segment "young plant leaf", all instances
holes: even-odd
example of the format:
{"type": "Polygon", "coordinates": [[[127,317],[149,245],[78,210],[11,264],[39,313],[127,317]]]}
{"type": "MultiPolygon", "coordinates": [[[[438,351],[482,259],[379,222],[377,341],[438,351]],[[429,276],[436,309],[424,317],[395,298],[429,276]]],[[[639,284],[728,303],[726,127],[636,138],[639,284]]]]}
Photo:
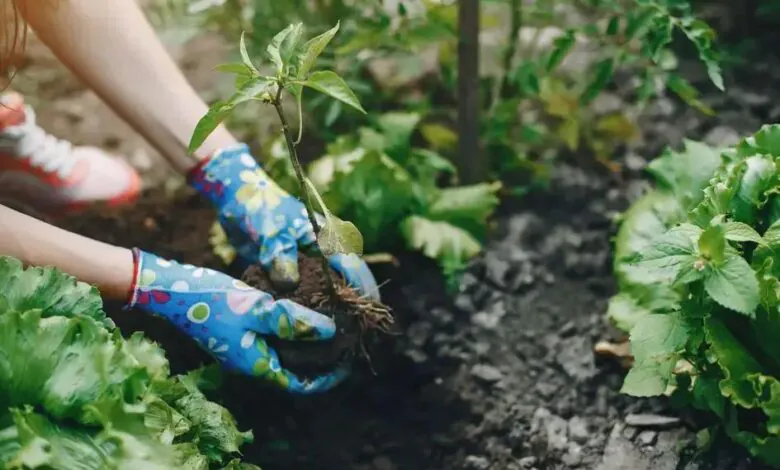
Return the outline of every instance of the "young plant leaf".
{"type": "Polygon", "coordinates": [[[362,235],[355,225],[350,222],[342,220],[330,212],[312,181],[308,178],[304,178],[305,183],[317,202],[324,216],[325,221],[318,235],[318,244],[321,251],[325,256],[331,256],[339,253],[348,254],[353,253],[359,255],[363,255],[363,248],[364,244],[362,235]]]}
{"type": "Polygon", "coordinates": [[[246,33],[242,32],[239,45],[240,53],[242,60],[243,64],[253,73],[259,75],[259,72],[252,62],[249,56],[246,46],[245,38],[245,34],[246,33]]]}
{"type": "Polygon", "coordinates": [[[276,66],[278,76],[281,76],[284,72],[285,64],[282,57],[282,51],[281,53],[282,44],[296,26],[291,24],[275,35],[271,42],[267,47],[267,52],[274,65],[276,66]]]}
{"type": "Polygon", "coordinates": [[[698,241],[699,250],[703,256],[716,266],[721,265],[724,261],[726,246],[725,229],[720,225],[717,225],[710,227],[703,232],[698,241]]]}
{"type": "Polygon", "coordinates": [[[321,251],[327,256],[341,253],[346,254],[354,253],[359,256],[363,254],[363,239],[362,235],[355,225],[350,222],[342,220],[336,216],[329,213],[318,237],[318,241],[321,251]]]}
{"type": "Polygon", "coordinates": [[[756,274],[744,258],[738,255],[732,255],[727,257],[721,266],[712,266],[705,276],[704,285],[707,294],[720,305],[743,314],[753,317],[760,300],[759,286],[756,274]]]}
{"type": "Polygon", "coordinates": [[[309,78],[301,83],[305,86],[327,95],[344,103],[351,106],[364,114],[367,114],[365,110],[360,104],[358,99],[346,83],[335,73],[331,71],[318,71],[311,74],[309,78]]]}
{"type": "Polygon", "coordinates": [[[329,30],[311,39],[304,44],[303,49],[303,53],[300,58],[298,68],[297,76],[299,80],[305,80],[315,64],[318,58],[324,49],[330,42],[338,31],[340,27],[340,21],[335,26],[329,30]]]}
{"type": "Polygon", "coordinates": [[[188,148],[188,152],[191,153],[198,149],[208,137],[230,113],[236,105],[250,100],[267,91],[271,82],[268,78],[262,77],[258,77],[247,81],[228,101],[218,101],[213,104],[205,116],[199,120],[193,133],[188,148]]]}

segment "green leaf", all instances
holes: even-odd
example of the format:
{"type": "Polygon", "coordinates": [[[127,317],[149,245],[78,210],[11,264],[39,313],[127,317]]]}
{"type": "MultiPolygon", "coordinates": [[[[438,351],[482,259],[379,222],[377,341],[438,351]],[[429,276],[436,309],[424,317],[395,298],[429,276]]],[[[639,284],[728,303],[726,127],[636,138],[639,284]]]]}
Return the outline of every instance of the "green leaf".
{"type": "Polygon", "coordinates": [[[614,268],[622,283],[637,284],[642,284],[655,282],[644,278],[646,271],[626,262],[626,258],[647,248],[654,238],[662,235],[671,227],[682,220],[684,213],[676,199],[668,192],[655,190],[647,193],[634,203],[622,217],[619,230],[615,240],[614,268]]]}
{"type": "Polygon", "coordinates": [[[251,60],[248,53],[246,46],[245,38],[245,34],[246,33],[242,32],[240,40],[240,44],[239,46],[242,62],[246,68],[250,70],[253,74],[259,75],[260,73],[254,65],[251,60]]]}
{"type": "Polygon", "coordinates": [[[621,292],[610,299],[607,310],[607,316],[613,323],[616,327],[624,331],[630,331],[637,323],[641,318],[652,313],[650,309],[646,308],[640,304],[638,300],[626,292],[621,292]]]}
{"type": "Polygon", "coordinates": [[[698,259],[694,243],[701,234],[702,230],[689,224],[682,224],[671,229],[659,237],[653,240],[652,244],[639,253],[639,260],[634,264],[639,269],[645,270],[644,279],[649,282],[668,282],[674,280],[684,268],[691,269],[698,259]]]}
{"type": "Polygon", "coordinates": [[[360,104],[358,99],[346,83],[335,73],[331,71],[318,71],[311,74],[309,78],[301,84],[305,86],[325,94],[346,104],[349,105],[365,114],[367,113],[360,104]]]}
{"type": "Polygon", "coordinates": [[[745,138],[737,145],[738,156],[743,157],[748,157],[758,155],[770,155],[774,157],[780,157],[780,125],[774,124],[768,124],[761,127],[761,129],[753,135],[745,138]]]}
{"type": "Polygon", "coordinates": [[[281,53],[282,44],[293,31],[296,27],[296,25],[291,24],[275,35],[266,50],[271,60],[276,67],[278,76],[284,75],[285,64],[281,53]]]}
{"type": "Polygon", "coordinates": [[[684,144],[684,149],[679,152],[669,149],[665,149],[661,156],[653,160],[648,166],[648,170],[655,178],[659,185],[671,190],[679,201],[683,203],[684,207],[691,207],[699,202],[703,196],[702,192],[715,172],[723,161],[718,150],[700,142],[693,141],[685,139],[684,144]]]}
{"type": "Polygon", "coordinates": [[[497,194],[502,185],[499,181],[491,183],[484,183],[468,186],[460,186],[441,189],[424,214],[426,218],[436,221],[445,221],[466,230],[478,240],[485,236],[485,228],[488,218],[495,210],[499,202],[497,194]]]}
{"type": "Polygon", "coordinates": [[[724,224],[724,235],[727,240],[739,242],[753,242],[759,244],[763,244],[764,240],[758,232],[748,225],[740,222],[735,222],[731,221],[724,224]]]}
{"type": "Polygon", "coordinates": [[[725,231],[722,225],[716,225],[706,229],[699,238],[698,245],[700,253],[715,266],[720,266],[723,262],[725,257],[726,243],[725,231]]]}
{"type": "Polygon", "coordinates": [[[252,76],[253,70],[249,68],[246,64],[242,63],[230,63],[226,64],[221,64],[216,66],[214,70],[224,73],[228,73],[250,77],[252,76]]]}
{"type": "Polygon", "coordinates": [[[322,228],[318,239],[320,248],[325,255],[329,256],[340,253],[345,254],[349,254],[353,253],[359,256],[363,254],[363,239],[362,235],[355,225],[350,222],[342,220],[329,213],[326,217],[326,221],[322,228]]]}
{"type": "Polygon", "coordinates": [[[667,314],[652,314],[644,316],[638,320],[631,332],[630,338],[631,350],[635,360],[635,364],[625,380],[621,392],[634,396],[654,396],[663,394],[669,384],[673,369],[682,352],[689,337],[689,329],[677,312],[667,314]]]}
{"type": "Polygon", "coordinates": [[[0,257],[0,285],[4,287],[0,291],[0,315],[13,311],[40,310],[43,317],[57,316],[68,317],[85,317],[90,318],[109,327],[113,327],[113,322],[107,319],[103,310],[102,300],[96,288],[80,281],[52,267],[32,267],[25,270],[19,260],[9,257],[0,257]]]}
{"type": "Polygon", "coordinates": [[[411,137],[417,126],[420,121],[421,117],[418,113],[395,112],[381,114],[377,119],[377,125],[379,129],[384,137],[384,146],[383,150],[396,160],[403,158],[402,154],[408,153],[411,149],[411,137]]]}
{"type": "Polygon", "coordinates": [[[585,89],[580,98],[581,105],[587,105],[608,85],[614,72],[615,62],[613,58],[608,58],[596,63],[594,77],[585,89]]]}
{"type": "Polygon", "coordinates": [[[720,305],[746,315],[753,317],[760,300],[759,287],[756,274],[744,258],[738,255],[731,255],[726,258],[723,266],[711,266],[705,275],[704,286],[708,295],[720,305]]]}
{"type": "Polygon", "coordinates": [[[442,268],[446,276],[452,275],[464,268],[467,262],[481,251],[481,244],[466,231],[446,222],[438,221],[433,221],[424,217],[413,215],[404,220],[401,224],[401,230],[409,248],[422,251],[425,256],[436,260],[442,268]]]}
{"type": "Polygon", "coordinates": [[[227,117],[238,104],[254,99],[267,91],[272,83],[268,78],[262,77],[258,77],[248,80],[228,101],[218,101],[213,104],[205,116],[199,120],[193,133],[188,148],[188,152],[192,153],[198,149],[208,137],[227,117]]]}
{"type": "Polygon", "coordinates": [[[576,32],[573,30],[568,30],[562,35],[556,38],[553,42],[553,48],[547,61],[546,70],[548,73],[554,71],[558,67],[568,54],[576,43],[576,32]]]}
{"type": "Polygon", "coordinates": [[[297,76],[299,80],[305,80],[317,61],[317,59],[339,30],[340,21],[335,26],[329,30],[311,39],[305,43],[303,47],[304,51],[299,61],[297,76]]]}
{"type": "Polygon", "coordinates": [[[616,35],[619,30],[620,17],[616,16],[612,16],[609,21],[606,29],[606,33],[608,36],[612,36],[616,35]]]}

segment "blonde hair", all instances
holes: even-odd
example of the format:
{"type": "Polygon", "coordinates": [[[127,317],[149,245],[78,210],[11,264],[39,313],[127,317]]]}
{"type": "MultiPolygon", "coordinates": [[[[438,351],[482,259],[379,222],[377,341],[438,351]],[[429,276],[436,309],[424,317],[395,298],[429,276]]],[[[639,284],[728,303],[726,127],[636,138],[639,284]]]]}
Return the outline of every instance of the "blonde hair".
{"type": "MultiPolygon", "coordinates": [[[[16,61],[18,53],[22,50],[26,42],[27,34],[27,27],[22,14],[28,3],[22,0],[0,0],[0,28],[3,28],[0,32],[0,74],[7,75],[11,66],[16,61]]],[[[9,82],[11,77],[8,77],[9,82]]]]}

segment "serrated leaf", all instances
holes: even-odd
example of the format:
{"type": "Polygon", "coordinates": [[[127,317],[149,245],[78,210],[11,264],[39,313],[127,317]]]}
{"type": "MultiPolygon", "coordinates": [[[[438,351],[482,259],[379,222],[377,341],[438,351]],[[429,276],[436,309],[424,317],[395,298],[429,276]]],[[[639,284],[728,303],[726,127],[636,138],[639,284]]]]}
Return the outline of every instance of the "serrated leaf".
{"type": "Polygon", "coordinates": [[[683,268],[691,268],[696,262],[698,258],[693,240],[699,240],[702,230],[690,224],[682,224],[671,229],[664,234],[653,240],[651,244],[639,253],[639,260],[633,264],[639,269],[645,270],[644,277],[648,282],[666,282],[674,280],[683,268]]]}
{"type": "Polygon", "coordinates": [[[744,258],[737,255],[727,256],[722,266],[711,266],[705,275],[704,286],[708,295],[720,305],[746,315],[753,317],[760,300],[759,287],[756,274],[744,258]]]}
{"type": "Polygon", "coordinates": [[[502,186],[500,182],[495,182],[464,186],[458,186],[441,189],[428,208],[424,215],[429,219],[439,221],[445,221],[468,231],[473,236],[478,239],[483,237],[488,217],[494,212],[499,202],[497,194],[502,186]]]}
{"type": "Polygon", "coordinates": [[[724,235],[727,240],[739,242],[753,242],[759,244],[763,244],[764,240],[758,232],[748,225],[740,222],[732,222],[734,221],[724,223],[724,235]]]}
{"type": "Polygon", "coordinates": [[[246,47],[245,34],[246,33],[242,32],[240,40],[239,48],[242,62],[249,70],[255,74],[259,75],[260,73],[252,62],[250,58],[246,47]]]}
{"type": "Polygon", "coordinates": [[[630,337],[631,351],[635,359],[635,363],[625,380],[621,392],[635,396],[653,396],[663,394],[667,387],[672,376],[673,369],[682,352],[689,337],[689,328],[677,312],[668,314],[652,314],[641,317],[632,329],[630,337]]]}
{"type": "Polygon", "coordinates": [[[665,149],[661,156],[653,160],[648,166],[648,170],[655,178],[658,184],[672,191],[685,207],[690,207],[700,201],[703,195],[702,191],[707,185],[718,167],[722,162],[719,150],[702,143],[690,140],[684,140],[684,149],[678,152],[671,149],[665,149]]]}
{"type": "Polygon", "coordinates": [[[340,21],[335,26],[329,30],[311,39],[304,44],[303,49],[303,53],[300,58],[297,76],[299,80],[305,80],[317,61],[317,59],[339,30],[340,26],[340,21]]]}
{"type": "Polygon", "coordinates": [[[737,147],[738,155],[742,157],[747,157],[757,155],[770,155],[776,157],[780,157],[780,125],[774,124],[764,124],[758,132],[751,136],[747,137],[740,142],[737,147]]]}
{"type": "Polygon", "coordinates": [[[318,71],[311,74],[308,79],[301,83],[302,85],[308,87],[332,97],[366,114],[358,99],[343,79],[334,72],[330,71],[318,71]]]}
{"type": "Polygon", "coordinates": [[[401,224],[401,229],[408,246],[412,249],[422,251],[424,255],[437,261],[447,276],[459,271],[466,265],[467,261],[478,254],[481,250],[481,244],[466,231],[446,222],[430,220],[424,217],[413,215],[405,219],[401,224]]]}

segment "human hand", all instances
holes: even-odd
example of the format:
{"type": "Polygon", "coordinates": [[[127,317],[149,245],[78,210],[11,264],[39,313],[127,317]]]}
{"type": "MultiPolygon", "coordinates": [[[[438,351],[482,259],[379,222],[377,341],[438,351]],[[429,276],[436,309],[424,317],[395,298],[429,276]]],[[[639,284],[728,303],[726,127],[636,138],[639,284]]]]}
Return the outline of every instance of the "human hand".
{"type": "MultiPolygon", "coordinates": [[[[259,166],[249,152],[248,146],[243,144],[218,151],[212,158],[192,171],[190,179],[191,185],[210,200],[217,208],[219,221],[228,239],[244,262],[250,264],[259,263],[269,274],[270,279],[280,287],[294,287],[299,279],[297,254],[299,247],[307,247],[314,243],[315,235],[305,207],[298,199],[281,189],[259,166]]],[[[329,258],[330,267],[341,274],[347,283],[364,295],[379,301],[377,284],[366,264],[355,254],[339,254],[329,258]]]]}
{"type": "Polygon", "coordinates": [[[195,340],[227,369],[268,380],[293,393],[308,394],[326,391],[341,382],[347,376],[347,371],[339,369],[329,374],[311,379],[301,379],[280,365],[277,353],[263,340],[263,336],[273,335],[286,340],[314,341],[332,339],[337,329],[331,319],[290,300],[274,300],[270,294],[252,288],[243,282],[214,270],[181,264],[135,249],[134,253],[135,273],[128,308],[135,307],[166,319],[195,340]]]}

